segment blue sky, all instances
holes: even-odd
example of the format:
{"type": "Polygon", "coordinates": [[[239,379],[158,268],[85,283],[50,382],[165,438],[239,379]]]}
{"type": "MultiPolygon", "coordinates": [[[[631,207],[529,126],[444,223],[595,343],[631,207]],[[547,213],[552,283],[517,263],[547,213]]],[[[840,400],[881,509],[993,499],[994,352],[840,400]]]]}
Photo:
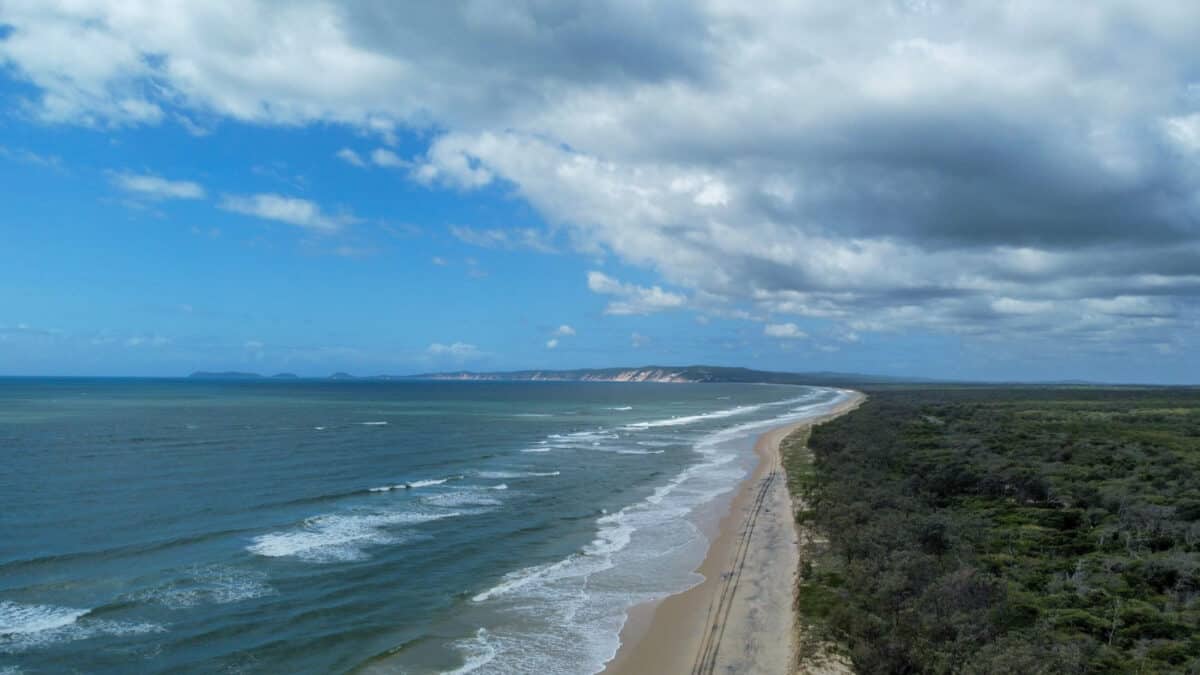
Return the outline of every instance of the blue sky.
{"type": "MultiPolygon", "coordinates": [[[[610,258],[579,254],[546,234],[545,250],[466,243],[451,229],[547,231],[543,219],[506,186],[471,194],[419,185],[394,169],[353,166],[335,157],[345,147],[369,154],[376,144],[351,130],[327,127],[301,131],[227,123],[199,138],[174,125],[113,130],[53,127],[9,119],[0,178],[10,189],[4,219],[6,245],[0,252],[5,278],[4,374],[112,374],[173,375],[196,369],[243,369],[323,375],[340,369],[361,373],[407,373],[444,368],[600,367],[648,363],[725,363],[777,368],[825,369],[829,353],[762,335],[761,325],[712,317],[684,309],[641,315],[606,315],[607,297],[588,290],[588,271],[601,271],[631,283],[662,284],[652,275],[610,258]],[[218,205],[223,195],[274,194],[312,201],[356,218],[333,234],[223,210],[218,205]],[[154,176],[204,185],[203,198],[166,198],[120,188],[119,175],[154,176]],[[441,354],[431,344],[472,346],[441,354]]],[[[395,151],[414,155],[425,149],[421,136],[400,137],[395,151]]],[[[864,368],[889,368],[865,351],[864,368]]]]}
{"type": "Polygon", "coordinates": [[[0,24],[0,374],[177,375],[198,369],[325,374],[706,363],[783,370],[833,370],[956,378],[1194,382],[1200,266],[1200,51],[1178,32],[1190,8],[1097,7],[1089,18],[1129,45],[1129,65],[1099,60],[1063,14],[1020,3],[1002,13],[969,2],[933,12],[900,2],[875,17],[801,2],[760,11],[715,3],[448,4],[435,9],[365,3],[352,9],[321,2],[244,4],[234,13],[215,5],[166,13],[153,4],[97,2],[81,4],[4,2],[0,24]],[[1104,22],[1109,12],[1124,11],[1139,30],[1104,22]]]}

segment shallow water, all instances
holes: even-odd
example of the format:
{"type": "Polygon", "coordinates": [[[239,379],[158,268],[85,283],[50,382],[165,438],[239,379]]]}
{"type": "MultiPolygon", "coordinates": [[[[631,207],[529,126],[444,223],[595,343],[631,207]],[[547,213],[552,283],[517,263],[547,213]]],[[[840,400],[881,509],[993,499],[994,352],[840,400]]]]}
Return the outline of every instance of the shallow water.
{"type": "Polygon", "coordinates": [[[216,382],[161,380],[0,378],[0,672],[410,672],[594,673],[612,655],[629,606],[692,586],[707,543],[697,523],[753,466],[752,438],[774,423],[819,412],[841,396],[835,390],[785,386],[585,383],[341,382],[216,382]]]}

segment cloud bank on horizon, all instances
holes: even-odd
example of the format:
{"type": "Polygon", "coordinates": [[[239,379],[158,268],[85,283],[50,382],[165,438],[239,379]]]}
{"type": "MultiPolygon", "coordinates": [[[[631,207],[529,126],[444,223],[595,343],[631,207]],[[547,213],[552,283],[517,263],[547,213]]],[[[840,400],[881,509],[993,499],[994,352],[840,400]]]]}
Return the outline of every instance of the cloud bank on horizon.
{"type": "MultiPolygon", "coordinates": [[[[515,2],[483,0],[413,5],[374,0],[165,4],[92,0],[64,3],[2,0],[0,4],[0,59],[11,76],[29,85],[20,113],[41,123],[105,129],[178,124],[205,134],[227,121],[286,128],[332,124],[354,129],[376,146],[337,152],[347,171],[395,171],[402,180],[465,195],[499,187],[527,201],[545,222],[543,229],[455,226],[453,236],[474,246],[555,253],[560,245],[592,259],[609,255],[653,275],[649,287],[582,266],[581,278],[615,316],[686,310],[761,323],[757,332],[792,344],[808,335],[795,321],[821,321],[853,343],[863,335],[915,331],[975,340],[1070,343],[1078,349],[1114,354],[1145,350],[1173,359],[1199,337],[1200,249],[1200,3],[1109,1],[1082,4],[917,0],[872,3],[680,1],[515,2]],[[396,134],[416,131],[428,140],[422,152],[404,158],[394,151],[396,134]]],[[[309,201],[275,194],[218,195],[218,207],[333,235],[356,219],[309,201]]],[[[158,200],[203,198],[206,187],[155,173],[112,175],[119,188],[158,200]]],[[[453,342],[430,351],[464,357],[466,349],[453,342]]],[[[544,344],[552,350],[566,334],[554,334],[544,344]]]]}

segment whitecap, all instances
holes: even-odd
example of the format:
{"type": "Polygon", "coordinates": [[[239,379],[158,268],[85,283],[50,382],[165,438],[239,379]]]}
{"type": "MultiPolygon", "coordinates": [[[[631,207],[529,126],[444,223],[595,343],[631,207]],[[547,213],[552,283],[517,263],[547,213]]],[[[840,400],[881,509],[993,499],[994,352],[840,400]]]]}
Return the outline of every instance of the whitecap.
{"type": "Polygon", "coordinates": [[[561,471],[537,472],[496,471],[481,471],[476,474],[479,478],[490,479],[513,479],[537,477],[551,477],[560,475],[561,471]]]}
{"type": "Polygon", "coordinates": [[[304,561],[317,563],[354,561],[366,558],[365,548],[377,545],[401,543],[406,537],[389,530],[394,528],[462,515],[461,512],[425,513],[409,511],[332,514],[321,515],[306,519],[302,525],[294,529],[269,533],[255,537],[252,544],[246,547],[249,552],[266,557],[294,557],[304,561]]]}
{"type": "Polygon", "coordinates": [[[50,645],[57,642],[81,640],[103,635],[127,635],[165,631],[157,624],[90,619],[86,618],[91,610],[47,605],[24,604],[0,600],[0,653],[18,653],[50,645]]]}
{"type": "Polygon", "coordinates": [[[617,411],[626,411],[634,409],[632,406],[619,406],[617,407],[611,407],[607,409],[617,411]]]}
{"type": "Polygon", "coordinates": [[[55,629],[72,624],[81,617],[88,614],[90,610],[46,605],[26,605],[8,601],[0,601],[0,635],[25,634],[55,629]]]}
{"type": "Polygon", "coordinates": [[[443,484],[452,479],[449,477],[445,478],[439,479],[430,479],[413,481],[407,484],[413,488],[417,488],[428,487],[443,484]]]}
{"type": "Polygon", "coordinates": [[[369,421],[365,422],[359,422],[358,424],[366,426],[380,426],[387,425],[390,423],[387,421],[369,421]]]}
{"type": "Polygon", "coordinates": [[[397,490],[415,489],[445,484],[449,481],[455,479],[461,479],[463,476],[452,476],[447,478],[418,480],[406,483],[402,483],[368,488],[367,492],[387,492],[397,490]]]}

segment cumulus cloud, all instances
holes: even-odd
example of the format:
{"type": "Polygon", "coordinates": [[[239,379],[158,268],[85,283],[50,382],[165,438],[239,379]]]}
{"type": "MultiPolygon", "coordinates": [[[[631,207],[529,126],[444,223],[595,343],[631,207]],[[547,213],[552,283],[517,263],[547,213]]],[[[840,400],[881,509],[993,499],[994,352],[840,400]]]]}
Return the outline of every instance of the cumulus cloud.
{"type": "Polygon", "coordinates": [[[660,286],[644,287],[619,281],[597,271],[590,271],[587,277],[588,287],[595,293],[617,297],[609,303],[605,310],[605,314],[620,315],[643,315],[681,307],[687,302],[683,295],[665,291],[660,286]]]}
{"type": "MultiPolygon", "coordinates": [[[[995,339],[1072,341],[1081,345],[1157,345],[1196,331],[1200,283],[1200,50],[1189,27],[1200,25],[1200,4],[1119,0],[1081,5],[973,0],[831,4],[817,0],[740,3],[712,0],[696,2],[437,3],[417,8],[375,0],[347,4],[251,2],[235,13],[211,2],[164,6],[99,1],[59,7],[31,0],[6,3],[0,60],[33,87],[25,110],[47,121],[95,125],[158,124],[169,107],[264,124],[340,123],[390,141],[398,128],[428,131],[430,146],[406,168],[417,182],[459,190],[499,186],[526,200],[577,249],[644,268],[685,295],[589,276],[589,288],[612,297],[609,314],[641,314],[686,304],[723,316],[804,317],[834,323],[843,332],[914,330],[995,339]]],[[[496,247],[515,246],[478,231],[463,233],[496,247]]]]}
{"type": "Polygon", "coordinates": [[[553,338],[546,341],[545,345],[547,349],[555,349],[559,345],[559,341],[557,338],[553,338]]]}
{"type": "Polygon", "coordinates": [[[764,336],[787,339],[797,339],[806,338],[808,334],[803,331],[794,323],[789,322],[780,324],[766,324],[764,327],[764,336]]]}
{"type": "Polygon", "coordinates": [[[332,215],[323,212],[319,205],[308,200],[269,193],[262,193],[248,196],[225,195],[219,204],[222,209],[264,219],[273,220],[301,227],[314,232],[327,234],[339,231],[346,225],[358,221],[348,214],[332,215]]]}
{"type": "Polygon", "coordinates": [[[557,336],[576,336],[576,330],[571,326],[566,324],[562,324],[556,328],[553,334],[557,336]]]}
{"type": "Polygon", "coordinates": [[[152,174],[136,174],[121,172],[109,174],[114,185],[123,190],[148,199],[164,200],[169,199],[183,199],[192,200],[205,198],[206,190],[197,182],[169,180],[152,174]]]}

